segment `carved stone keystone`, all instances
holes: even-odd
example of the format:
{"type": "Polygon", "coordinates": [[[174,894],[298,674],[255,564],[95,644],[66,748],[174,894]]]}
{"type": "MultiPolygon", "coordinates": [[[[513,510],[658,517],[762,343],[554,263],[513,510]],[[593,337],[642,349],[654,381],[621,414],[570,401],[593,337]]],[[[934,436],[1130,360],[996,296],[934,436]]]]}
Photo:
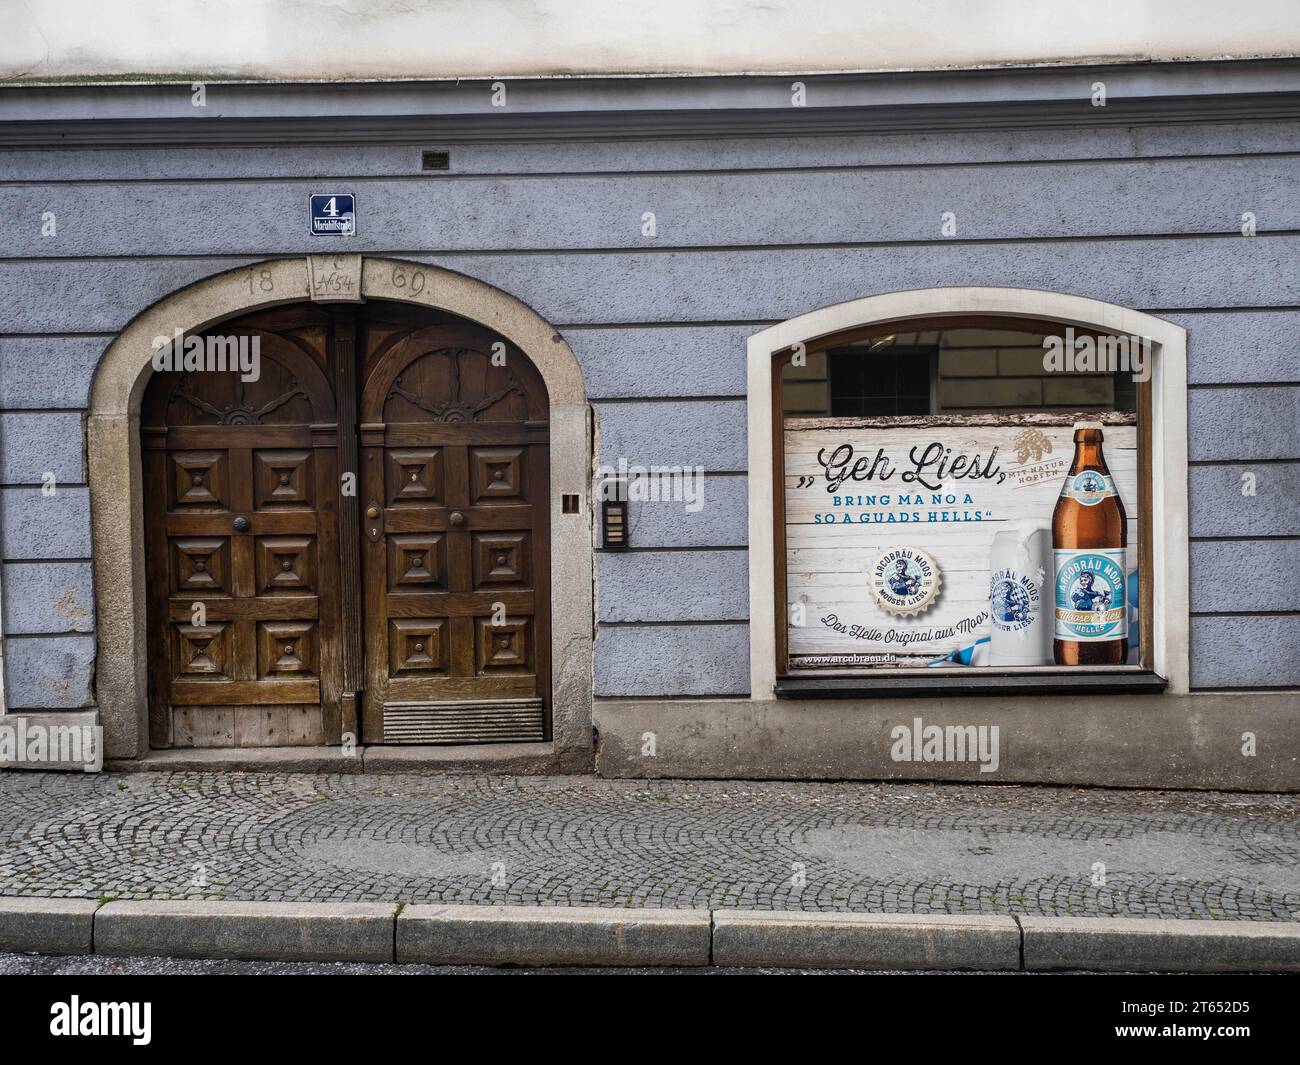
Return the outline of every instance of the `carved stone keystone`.
{"type": "Polygon", "coordinates": [[[358,254],[324,254],[307,256],[310,297],[314,303],[363,303],[361,288],[362,255],[358,254]]]}

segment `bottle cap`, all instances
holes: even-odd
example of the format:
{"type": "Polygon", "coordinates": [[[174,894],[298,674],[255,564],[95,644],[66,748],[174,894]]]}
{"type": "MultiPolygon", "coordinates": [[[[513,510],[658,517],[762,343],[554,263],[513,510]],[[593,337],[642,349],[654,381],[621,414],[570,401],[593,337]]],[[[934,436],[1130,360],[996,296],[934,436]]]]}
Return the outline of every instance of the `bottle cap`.
{"type": "Polygon", "coordinates": [[[1084,430],[1104,430],[1103,424],[1099,421],[1077,421],[1073,427],[1075,431],[1084,430]]]}

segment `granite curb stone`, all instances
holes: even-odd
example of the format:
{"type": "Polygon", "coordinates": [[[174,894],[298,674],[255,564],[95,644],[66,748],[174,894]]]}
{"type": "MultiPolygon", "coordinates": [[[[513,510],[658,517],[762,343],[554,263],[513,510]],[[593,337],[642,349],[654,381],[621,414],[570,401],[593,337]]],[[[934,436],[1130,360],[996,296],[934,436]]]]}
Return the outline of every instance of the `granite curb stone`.
{"type": "Polygon", "coordinates": [[[447,965],[536,966],[588,965],[855,968],[914,970],[1184,972],[1300,972],[1300,922],[913,914],[877,914],[689,908],[637,908],[346,903],[134,900],[100,903],[87,899],[0,897],[0,951],[54,955],[79,954],[285,961],[418,962],[447,965]]]}
{"type": "Polygon", "coordinates": [[[405,908],[397,917],[396,961],[446,964],[705,966],[710,963],[711,920],[708,909],[468,906],[418,905],[405,908]]]}
{"type": "Polygon", "coordinates": [[[99,954],[313,961],[391,961],[393,954],[393,921],[397,906],[386,903],[260,903],[221,901],[136,901],[109,901],[94,914],[95,952],[99,954]]]}
{"type": "Polygon", "coordinates": [[[60,955],[90,954],[93,950],[93,930],[94,916],[99,904],[95,900],[24,897],[0,897],[0,951],[60,955]]]}
{"type": "Polygon", "coordinates": [[[807,912],[719,910],[714,913],[713,960],[718,966],[861,967],[876,969],[942,969],[1017,970],[1020,966],[1020,932],[1014,917],[904,914],[812,913],[807,912]]]}
{"type": "Polygon", "coordinates": [[[1024,968],[1033,971],[1060,970],[1227,972],[1232,971],[1273,972],[1300,972],[1300,922],[1279,922],[1023,916],[1018,918],[1023,934],[1024,968]]]}

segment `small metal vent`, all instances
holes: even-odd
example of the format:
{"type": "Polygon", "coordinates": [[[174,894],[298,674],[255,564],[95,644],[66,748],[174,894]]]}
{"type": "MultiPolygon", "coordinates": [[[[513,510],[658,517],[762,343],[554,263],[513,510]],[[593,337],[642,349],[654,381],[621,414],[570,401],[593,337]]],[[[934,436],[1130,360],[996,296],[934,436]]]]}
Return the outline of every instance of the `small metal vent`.
{"type": "Polygon", "coordinates": [[[535,742],[544,740],[544,708],[541,698],[493,700],[461,700],[429,703],[415,702],[386,703],[384,707],[384,742],[390,744],[464,744],[506,742],[535,742]]]}

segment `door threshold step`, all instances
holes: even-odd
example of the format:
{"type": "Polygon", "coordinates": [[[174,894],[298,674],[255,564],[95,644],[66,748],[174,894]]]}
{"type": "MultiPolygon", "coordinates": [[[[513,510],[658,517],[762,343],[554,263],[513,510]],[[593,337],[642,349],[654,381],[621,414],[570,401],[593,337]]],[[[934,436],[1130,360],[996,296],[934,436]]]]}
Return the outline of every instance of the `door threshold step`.
{"type": "Polygon", "coordinates": [[[139,759],[106,759],[104,772],[177,772],[234,771],[296,773],[406,773],[479,772],[539,775],[574,772],[567,762],[562,768],[559,752],[551,742],[450,745],[361,746],[348,753],[336,746],[310,746],[255,748],[205,748],[154,750],[139,759]]]}
{"type": "Polygon", "coordinates": [[[370,746],[363,749],[363,772],[396,774],[407,773],[478,772],[525,775],[543,775],[575,772],[566,762],[563,766],[558,749],[550,742],[520,742],[465,745],[424,745],[370,746]]]}

